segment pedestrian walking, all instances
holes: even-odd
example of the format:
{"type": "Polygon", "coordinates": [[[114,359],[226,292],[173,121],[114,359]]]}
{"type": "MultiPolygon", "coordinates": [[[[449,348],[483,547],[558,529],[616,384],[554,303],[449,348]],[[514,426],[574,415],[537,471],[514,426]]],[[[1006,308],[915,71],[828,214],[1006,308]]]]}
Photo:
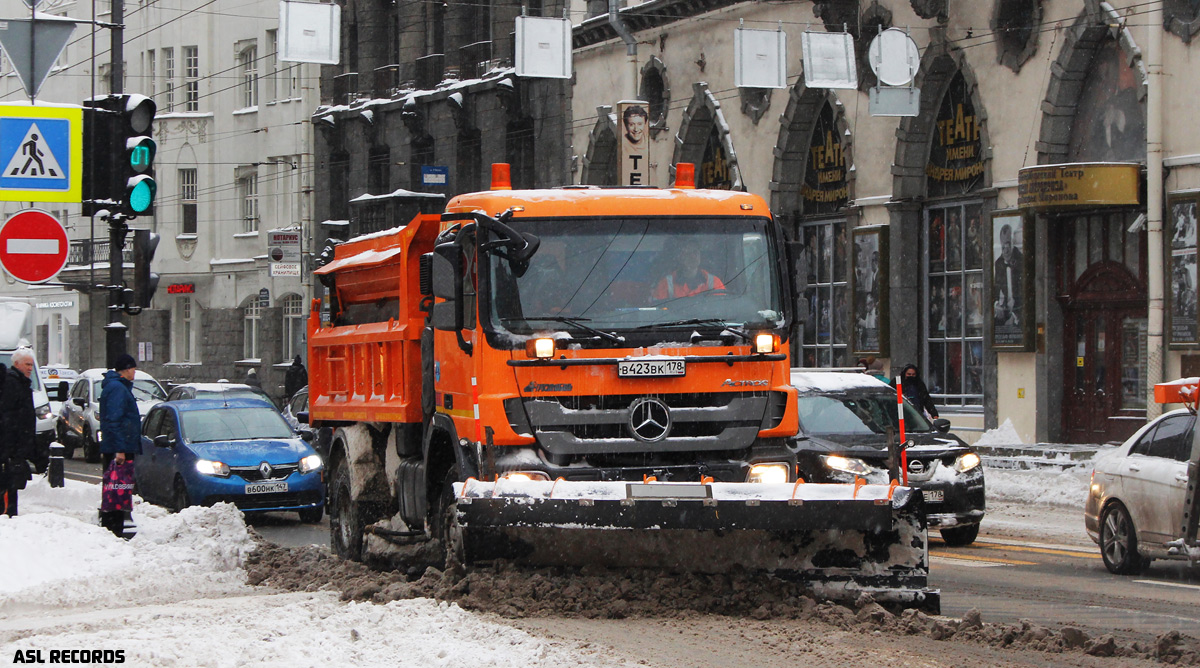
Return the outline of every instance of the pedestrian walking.
{"type": "Polygon", "coordinates": [[[291,365],[288,369],[285,376],[285,391],[286,399],[289,399],[308,384],[308,375],[300,355],[296,355],[291,365]]]}
{"type": "MultiPolygon", "coordinates": [[[[136,372],[137,362],[130,354],[123,354],[116,359],[114,367],[103,376],[100,401],[100,418],[102,437],[100,448],[105,473],[114,463],[121,465],[133,460],[140,451],[140,432],[141,420],[136,401],[132,393],[133,382],[136,372]]],[[[123,534],[125,511],[120,510],[100,511],[101,525],[119,536],[123,534]]]]}
{"type": "MultiPolygon", "coordinates": [[[[904,396],[915,407],[930,417],[935,419],[939,417],[937,409],[919,373],[919,369],[916,365],[908,364],[902,370],[902,385],[904,396]]],[[[890,384],[895,387],[897,380],[893,379],[890,384]]]]}
{"type": "Polygon", "coordinates": [[[29,348],[19,348],[12,355],[12,366],[4,372],[0,397],[0,457],[4,469],[2,497],[3,512],[10,517],[18,515],[18,493],[32,477],[28,460],[35,458],[36,418],[33,401],[31,375],[34,368],[34,354],[29,348]]]}

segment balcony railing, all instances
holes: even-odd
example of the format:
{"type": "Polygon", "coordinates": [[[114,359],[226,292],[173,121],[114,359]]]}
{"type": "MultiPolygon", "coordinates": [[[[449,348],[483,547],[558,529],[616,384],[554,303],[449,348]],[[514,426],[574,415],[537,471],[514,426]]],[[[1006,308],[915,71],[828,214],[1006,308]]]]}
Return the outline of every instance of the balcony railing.
{"type": "MultiPolygon", "coordinates": [[[[108,263],[110,255],[110,242],[106,240],[70,240],[67,262],[67,266],[87,266],[94,263],[108,263]]],[[[126,239],[122,249],[122,263],[133,263],[133,256],[132,239],[126,239]]]]}

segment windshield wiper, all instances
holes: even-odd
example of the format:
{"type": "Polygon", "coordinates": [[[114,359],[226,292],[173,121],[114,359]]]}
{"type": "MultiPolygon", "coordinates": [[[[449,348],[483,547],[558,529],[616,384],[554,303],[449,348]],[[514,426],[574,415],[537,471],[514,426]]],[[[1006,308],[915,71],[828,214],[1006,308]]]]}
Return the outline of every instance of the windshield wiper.
{"type": "Polygon", "coordinates": [[[694,318],[690,319],[686,319],[641,325],[632,329],[641,330],[657,328],[670,328],[675,327],[704,325],[721,326],[724,331],[728,331],[736,335],[746,341],[751,341],[752,337],[748,333],[725,321],[717,318],[694,318]]]}
{"type": "Polygon", "coordinates": [[[582,322],[590,319],[586,318],[580,318],[557,316],[540,316],[536,317],[526,317],[525,321],[544,321],[559,322],[573,326],[593,334],[601,338],[610,342],[619,344],[625,342],[625,338],[609,332],[603,331],[585,324],[582,322]]]}

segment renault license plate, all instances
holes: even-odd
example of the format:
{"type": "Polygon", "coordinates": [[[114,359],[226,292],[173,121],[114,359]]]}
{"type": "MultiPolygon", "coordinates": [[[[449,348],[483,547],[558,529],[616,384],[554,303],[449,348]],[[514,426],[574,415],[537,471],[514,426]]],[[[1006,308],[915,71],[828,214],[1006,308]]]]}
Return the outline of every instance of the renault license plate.
{"type": "Polygon", "coordinates": [[[944,490],[923,490],[922,492],[925,502],[930,503],[940,503],[944,501],[944,490]]]}
{"type": "Polygon", "coordinates": [[[288,482],[262,482],[260,483],[247,483],[244,490],[248,494],[258,494],[288,492],[288,482]]]}
{"type": "Polygon", "coordinates": [[[686,371],[686,362],[682,359],[656,359],[652,360],[623,360],[618,362],[618,377],[661,377],[684,376],[686,371]]]}

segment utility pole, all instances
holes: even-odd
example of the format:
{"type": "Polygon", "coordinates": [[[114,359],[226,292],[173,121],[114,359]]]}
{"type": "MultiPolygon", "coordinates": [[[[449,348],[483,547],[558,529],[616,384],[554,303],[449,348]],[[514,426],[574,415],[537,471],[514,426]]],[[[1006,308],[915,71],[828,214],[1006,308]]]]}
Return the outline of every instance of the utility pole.
{"type": "MultiPolygon", "coordinates": [[[[109,226],[109,265],[108,322],[105,326],[106,338],[106,368],[112,368],[117,358],[127,352],[127,327],[121,320],[123,304],[123,245],[128,230],[123,214],[110,208],[106,219],[109,226]]],[[[123,28],[124,0],[111,0],[111,20],[112,24],[110,36],[110,94],[119,94],[123,92],[123,28]]]]}

